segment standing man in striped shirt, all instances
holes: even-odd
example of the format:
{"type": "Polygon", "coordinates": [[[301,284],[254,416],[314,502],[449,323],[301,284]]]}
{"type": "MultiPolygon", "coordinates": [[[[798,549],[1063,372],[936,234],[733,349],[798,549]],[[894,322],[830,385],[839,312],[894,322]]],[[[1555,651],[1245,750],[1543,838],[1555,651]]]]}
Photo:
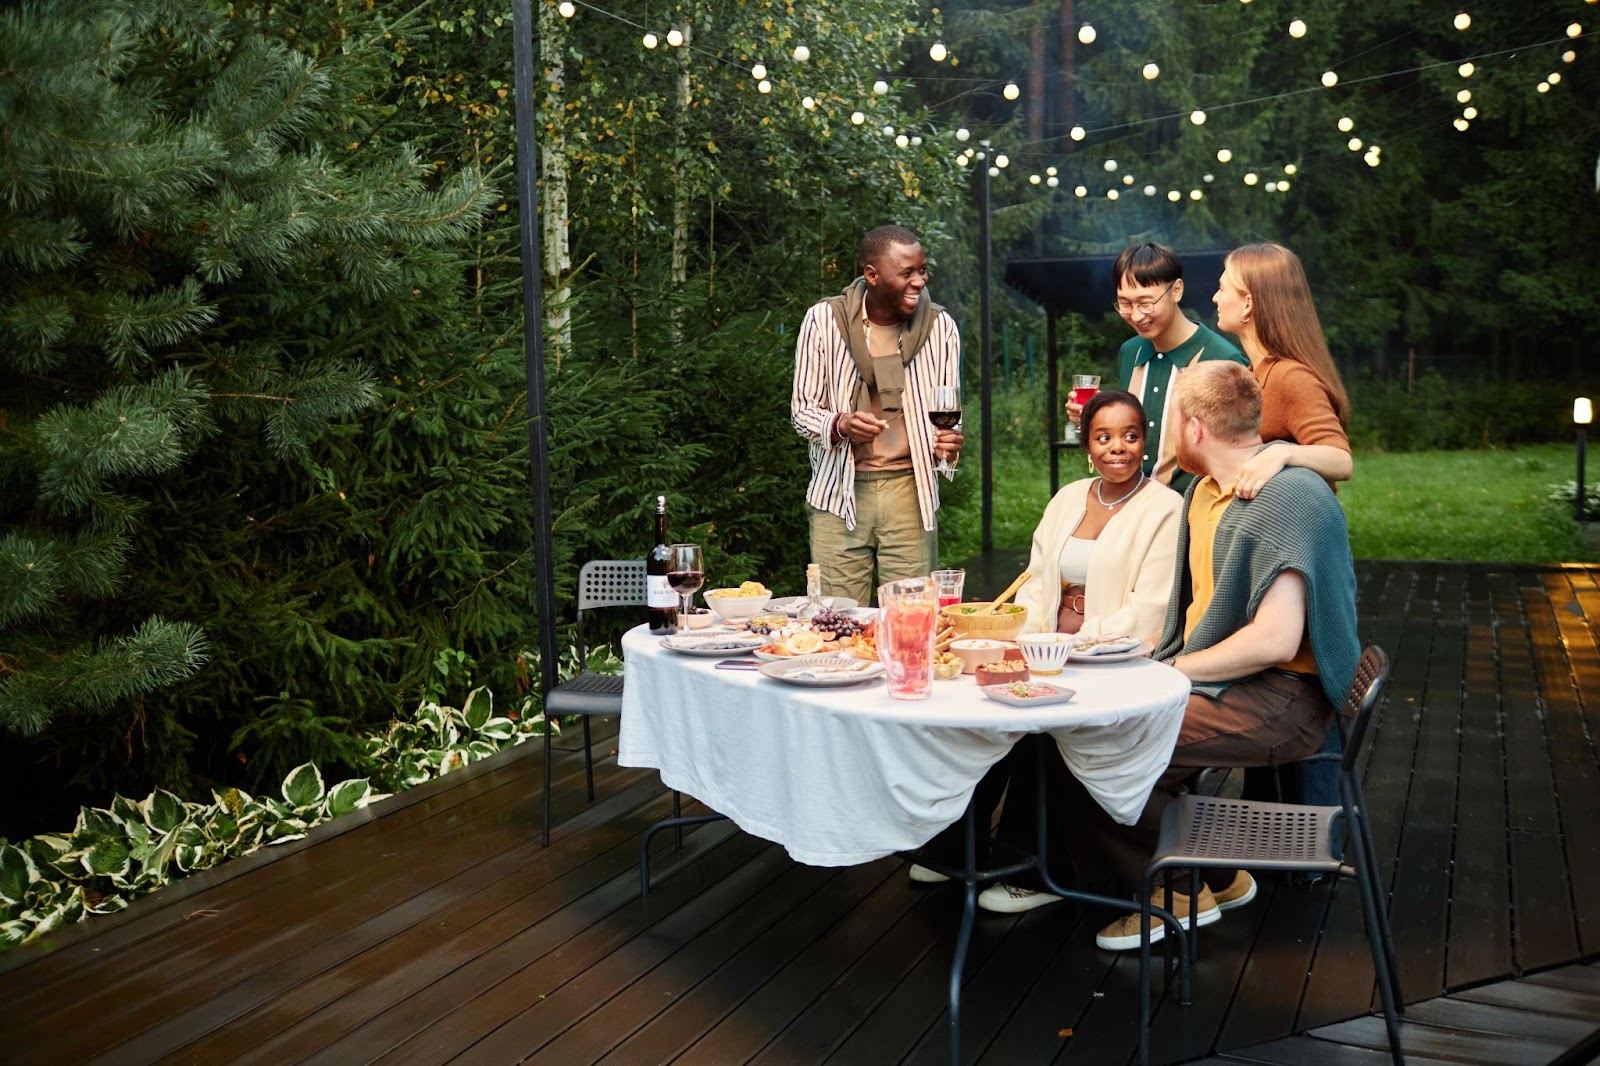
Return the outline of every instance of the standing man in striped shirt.
{"type": "Polygon", "coordinates": [[[849,597],[867,605],[878,584],[928,573],[937,567],[937,512],[940,502],[933,463],[940,458],[957,459],[964,440],[960,430],[936,430],[927,417],[935,386],[960,386],[960,339],[954,320],[926,293],[929,276],[922,244],[911,231],[892,225],[870,230],[859,243],[858,260],[862,273],[840,295],[819,301],[807,312],[799,332],[791,403],[792,423],[809,445],[812,474],[806,497],[809,506],[811,559],[821,565],[824,595],[849,597]]]}

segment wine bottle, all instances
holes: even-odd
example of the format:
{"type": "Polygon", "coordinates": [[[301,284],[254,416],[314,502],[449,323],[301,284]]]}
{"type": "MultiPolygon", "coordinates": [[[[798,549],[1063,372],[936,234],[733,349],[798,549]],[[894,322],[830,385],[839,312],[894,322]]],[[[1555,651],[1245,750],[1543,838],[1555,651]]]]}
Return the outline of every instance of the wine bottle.
{"type": "Polygon", "coordinates": [[[656,518],[656,541],[646,558],[648,618],[650,632],[659,636],[677,632],[677,605],[680,597],[669,586],[670,550],[667,536],[666,499],[665,495],[657,497],[656,518]]]}

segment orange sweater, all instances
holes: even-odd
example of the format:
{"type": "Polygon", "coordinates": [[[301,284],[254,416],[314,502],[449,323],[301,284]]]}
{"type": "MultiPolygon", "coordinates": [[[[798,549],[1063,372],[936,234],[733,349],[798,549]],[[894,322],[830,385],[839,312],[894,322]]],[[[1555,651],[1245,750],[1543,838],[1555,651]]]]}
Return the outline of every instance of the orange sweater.
{"type": "Polygon", "coordinates": [[[1263,394],[1260,434],[1264,441],[1284,440],[1303,445],[1331,445],[1350,451],[1348,438],[1336,415],[1329,390],[1307,366],[1297,361],[1268,356],[1261,364],[1252,368],[1263,394]]]}

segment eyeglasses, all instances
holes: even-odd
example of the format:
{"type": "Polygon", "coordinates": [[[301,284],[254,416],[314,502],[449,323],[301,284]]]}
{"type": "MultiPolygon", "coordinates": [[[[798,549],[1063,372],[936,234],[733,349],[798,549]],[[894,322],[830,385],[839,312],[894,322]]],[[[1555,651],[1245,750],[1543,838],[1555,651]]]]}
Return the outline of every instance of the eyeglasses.
{"type": "Polygon", "coordinates": [[[1120,299],[1116,300],[1114,305],[1117,312],[1123,316],[1129,316],[1134,314],[1147,315],[1152,314],[1161,300],[1165,298],[1172,290],[1176,283],[1176,279],[1165,288],[1160,296],[1135,302],[1120,299]]]}

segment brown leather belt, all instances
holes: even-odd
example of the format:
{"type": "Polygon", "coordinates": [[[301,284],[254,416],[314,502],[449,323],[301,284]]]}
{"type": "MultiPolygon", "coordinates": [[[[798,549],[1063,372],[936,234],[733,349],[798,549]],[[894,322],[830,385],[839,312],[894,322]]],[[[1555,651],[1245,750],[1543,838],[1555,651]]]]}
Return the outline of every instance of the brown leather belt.
{"type": "Polygon", "coordinates": [[[1083,615],[1085,611],[1084,597],[1086,593],[1086,585],[1080,584],[1071,584],[1063,582],[1061,586],[1061,602],[1064,607],[1076,614],[1083,615]]]}

